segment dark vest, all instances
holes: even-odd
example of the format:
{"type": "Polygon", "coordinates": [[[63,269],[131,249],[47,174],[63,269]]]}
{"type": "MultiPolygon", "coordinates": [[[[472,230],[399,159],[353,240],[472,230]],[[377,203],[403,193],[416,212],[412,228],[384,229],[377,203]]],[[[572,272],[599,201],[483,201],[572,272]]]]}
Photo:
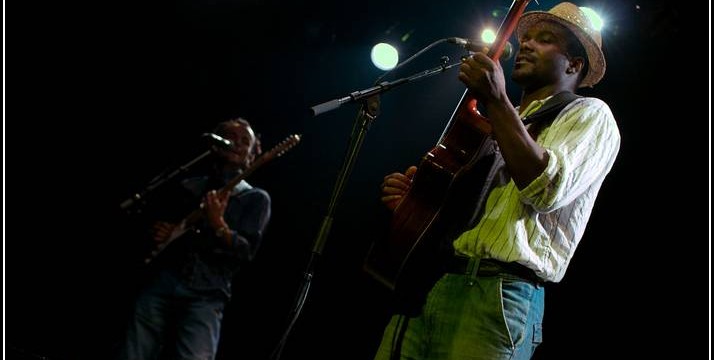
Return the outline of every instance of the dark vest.
{"type": "MultiPolygon", "coordinates": [[[[464,167],[463,173],[455,180],[448,200],[452,205],[448,206],[449,214],[443,214],[454,221],[449,221],[449,228],[445,230],[446,247],[448,252],[452,251],[451,244],[461,233],[476,226],[482,215],[485,202],[494,187],[503,185],[510,181],[511,177],[506,168],[504,160],[496,141],[489,137],[481,152],[474,159],[471,163],[464,167]]],[[[553,121],[568,104],[580,97],[571,92],[562,92],[553,96],[534,113],[521,119],[525,125],[530,125],[528,131],[535,140],[539,133],[553,121]]]]}

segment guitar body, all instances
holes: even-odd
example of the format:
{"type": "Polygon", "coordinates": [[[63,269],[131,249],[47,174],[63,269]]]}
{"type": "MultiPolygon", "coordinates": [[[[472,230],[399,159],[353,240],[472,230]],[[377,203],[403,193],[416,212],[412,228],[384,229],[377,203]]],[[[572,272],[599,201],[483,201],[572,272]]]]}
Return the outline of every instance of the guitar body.
{"type": "Polygon", "coordinates": [[[434,259],[451,249],[449,240],[453,240],[472,221],[480,206],[478,200],[483,194],[488,179],[493,170],[495,143],[484,130],[491,130],[487,120],[479,115],[475,118],[457,115],[444,140],[423,157],[413,178],[411,187],[394,211],[386,238],[374,243],[364,264],[364,270],[395,293],[401,299],[410,303],[423,299],[429,289],[442,273],[440,263],[434,259]]]}
{"type": "MultiPolygon", "coordinates": [[[[429,290],[443,273],[443,267],[439,259],[453,254],[452,240],[469,226],[473,226],[479,217],[493,177],[498,166],[495,162],[497,148],[490,135],[491,127],[490,122],[477,111],[477,100],[465,92],[451,118],[448,127],[437,144],[422,158],[409,190],[395,210],[387,236],[374,243],[364,263],[364,270],[395,293],[398,305],[407,312],[418,310],[423,303],[429,290]]],[[[488,54],[491,59],[498,59],[529,0],[515,0],[501,26],[496,39],[488,54]]]]}

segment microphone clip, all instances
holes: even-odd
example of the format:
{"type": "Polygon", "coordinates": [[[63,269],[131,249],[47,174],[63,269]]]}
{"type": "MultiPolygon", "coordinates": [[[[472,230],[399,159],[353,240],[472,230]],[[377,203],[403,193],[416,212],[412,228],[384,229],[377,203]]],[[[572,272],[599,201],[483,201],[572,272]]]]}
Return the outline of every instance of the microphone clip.
{"type": "Polygon", "coordinates": [[[221,149],[230,150],[234,148],[234,144],[232,141],[212,133],[203,133],[201,136],[209,141],[211,145],[221,149]]]}
{"type": "MultiPolygon", "coordinates": [[[[451,37],[446,39],[447,42],[457,45],[471,52],[477,52],[481,51],[485,48],[492,45],[483,41],[479,41],[457,37],[451,37]]],[[[512,57],[513,53],[513,47],[511,43],[507,41],[505,44],[504,48],[499,60],[504,61],[508,60],[512,57]]]]}

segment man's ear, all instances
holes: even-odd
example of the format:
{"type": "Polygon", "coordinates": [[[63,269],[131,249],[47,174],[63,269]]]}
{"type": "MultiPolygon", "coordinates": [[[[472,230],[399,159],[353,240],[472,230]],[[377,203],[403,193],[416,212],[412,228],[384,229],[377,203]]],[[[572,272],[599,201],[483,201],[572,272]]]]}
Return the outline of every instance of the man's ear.
{"type": "Polygon", "coordinates": [[[262,147],[262,143],[260,139],[260,134],[257,134],[255,138],[255,143],[253,147],[253,153],[254,157],[260,156],[262,153],[263,152],[262,147]]]}
{"type": "Polygon", "coordinates": [[[574,57],[569,60],[569,64],[567,70],[566,68],[566,73],[568,74],[572,74],[579,73],[583,71],[584,65],[584,59],[581,57],[574,57]]]}
{"type": "Polygon", "coordinates": [[[257,135],[255,138],[255,142],[246,156],[248,166],[250,166],[256,158],[262,154],[262,149],[260,139],[257,135]]]}

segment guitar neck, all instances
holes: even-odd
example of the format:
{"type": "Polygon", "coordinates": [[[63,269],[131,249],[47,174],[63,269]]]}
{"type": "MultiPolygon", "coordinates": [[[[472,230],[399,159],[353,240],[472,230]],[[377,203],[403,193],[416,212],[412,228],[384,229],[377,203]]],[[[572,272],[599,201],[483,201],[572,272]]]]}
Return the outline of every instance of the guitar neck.
{"type": "Polygon", "coordinates": [[[529,1],[530,0],[515,0],[511,7],[511,8],[499,27],[496,38],[492,46],[489,50],[488,56],[495,61],[500,58],[505,47],[508,39],[516,28],[517,24],[529,1]]]}
{"type": "MultiPolygon", "coordinates": [[[[258,158],[252,165],[235,177],[228,181],[228,183],[217,191],[220,196],[224,196],[231,193],[235,187],[237,185],[251,174],[256,169],[266,162],[265,160],[258,158]]],[[[183,219],[182,223],[187,227],[195,224],[203,218],[204,211],[203,210],[204,205],[203,200],[199,207],[193,211],[187,216],[183,219]]]]}
{"type": "Polygon", "coordinates": [[[221,195],[224,195],[231,192],[235,186],[239,184],[243,180],[253,173],[256,169],[263,165],[267,161],[264,157],[260,157],[254,161],[249,167],[233,178],[227,182],[227,184],[218,191],[221,195]]]}
{"type": "MultiPolygon", "coordinates": [[[[293,134],[289,136],[269,151],[258,157],[245,169],[239,174],[227,182],[227,184],[217,191],[221,197],[231,193],[238,184],[253,173],[257,169],[274,158],[280,156],[285,152],[297,144],[300,140],[300,135],[293,134]]],[[[203,201],[200,207],[184,218],[183,223],[187,225],[192,225],[199,221],[203,216],[203,201]]]]}
{"type": "MultiPolygon", "coordinates": [[[[487,119],[481,116],[478,111],[478,106],[477,99],[467,90],[457,106],[447,127],[442,135],[442,139],[448,137],[448,133],[452,132],[452,127],[455,122],[462,122],[478,130],[480,133],[491,134],[491,126],[487,119]]],[[[507,43],[507,41],[515,29],[521,16],[530,0],[515,0],[511,6],[507,15],[504,19],[499,27],[496,38],[487,55],[494,61],[498,61],[507,43]]]]}

